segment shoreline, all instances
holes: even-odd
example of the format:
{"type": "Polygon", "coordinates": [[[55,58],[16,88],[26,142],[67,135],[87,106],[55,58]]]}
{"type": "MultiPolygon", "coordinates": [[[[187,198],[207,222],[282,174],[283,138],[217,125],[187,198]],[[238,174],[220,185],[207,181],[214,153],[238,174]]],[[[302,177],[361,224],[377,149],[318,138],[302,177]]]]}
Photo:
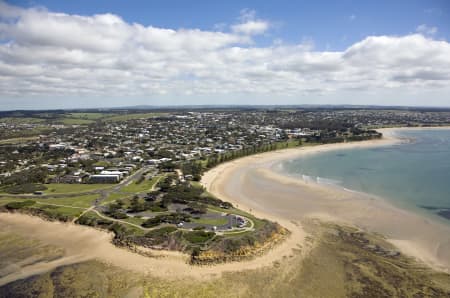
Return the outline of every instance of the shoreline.
{"type": "Polygon", "coordinates": [[[395,206],[384,199],[368,194],[337,189],[313,183],[308,183],[297,178],[274,172],[272,168],[273,164],[283,160],[293,159],[297,156],[329,151],[368,147],[390,146],[410,140],[397,137],[395,132],[401,130],[419,130],[450,129],[448,127],[428,127],[394,128],[377,129],[384,134],[382,139],[357,142],[331,144],[294,148],[258,154],[225,163],[218,166],[205,173],[202,182],[208,191],[222,199],[229,201],[239,208],[261,217],[276,221],[282,225],[291,220],[299,221],[308,218],[316,218],[327,221],[354,226],[368,232],[380,233],[403,253],[421,261],[434,269],[450,273],[450,227],[441,223],[404,209],[395,206]]]}
{"type": "MultiPolygon", "coordinates": [[[[144,256],[126,249],[115,246],[111,241],[112,235],[104,231],[70,223],[50,222],[30,215],[0,213],[1,232],[12,232],[63,248],[65,252],[64,257],[47,264],[38,263],[14,273],[0,278],[0,286],[8,282],[45,272],[60,266],[91,260],[97,260],[131,271],[171,279],[192,278],[202,280],[220,277],[222,273],[256,269],[267,267],[284,258],[297,254],[302,258],[307,256],[313,244],[308,239],[309,234],[304,230],[301,224],[302,220],[312,218],[354,226],[368,232],[381,232],[372,226],[363,224],[368,218],[355,218],[346,215],[343,211],[354,207],[366,209],[366,214],[374,210],[378,212],[389,210],[396,216],[408,212],[356,193],[350,197],[336,194],[325,187],[309,185],[294,178],[275,173],[269,168],[273,163],[285,159],[293,158],[301,154],[312,154],[326,150],[332,150],[378,146],[388,146],[404,141],[395,137],[393,133],[397,128],[377,130],[383,133],[383,139],[354,142],[306,146],[256,154],[221,164],[205,173],[201,181],[208,191],[225,201],[231,202],[236,208],[249,212],[257,217],[276,221],[291,232],[286,239],[261,255],[247,260],[211,265],[195,266],[187,263],[189,256],[179,252],[150,250],[152,257],[144,256]],[[295,199],[292,193],[281,193],[287,188],[294,189],[294,194],[313,194],[314,199],[322,200],[320,206],[314,210],[306,208],[294,216],[283,214],[283,208],[291,207],[295,199]],[[265,200],[258,202],[251,199],[255,196],[253,184],[262,181],[269,184],[260,188],[263,192],[260,197],[265,200]],[[270,202],[278,196],[273,189],[281,192],[280,200],[288,200],[281,204],[267,204],[267,195],[270,202]],[[337,207],[338,213],[329,212],[330,208],[334,211],[337,207]],[[343,202],[351,206],[340,206],[343,202]]],[[[407,255],[413,256],[434,268],[443,271],[449,272],[450,264],[442,264],[437,256],[440,247],[431,252],[427,247],[417,246],[413,240],[396,237],[389,237],[390,242],[407,255]]],[[[416,223],[431,224],[419,216],[415,216],[416,223]]],[[[307,202],[300,202],[300,207],[307,207],[307,202]]],[[[295,213],[297,209],[286,208],[295,213]]],[[[445,253],[441,258],[449,257],[445,253]]]]}

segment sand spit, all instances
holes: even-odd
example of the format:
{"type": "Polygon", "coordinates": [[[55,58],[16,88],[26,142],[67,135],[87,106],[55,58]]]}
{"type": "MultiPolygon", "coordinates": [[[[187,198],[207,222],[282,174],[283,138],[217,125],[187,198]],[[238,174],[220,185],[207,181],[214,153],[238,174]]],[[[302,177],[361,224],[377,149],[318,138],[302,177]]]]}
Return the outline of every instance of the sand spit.
{"type": "Polygon", "coordinates": [[[312,154],[325,151],[376,146],[389,146],[411,140],[397,139],[396,133],[399,129],[380,129],[384,136],[383,140],[373,140],[360,142],[303,147],[277,151],[255,155],[220,165],[207,173],[202,181],[209,191],[221,198],[232,202],[242,209],[263,217],[283,223],[290,220],[299,221],[305,218],[314,217],[357,226],[365,231],[381,233],[402,251],[406,254],[414,257],[436,269],[450,272],[450,227],[444,224],[396,207],[380,198],[361,193],[327,187],[314,183],[307,183],[298,179],[277,173],[272,169],[274,164],[280,161],[292,159],[301,155],[312,154]]]}

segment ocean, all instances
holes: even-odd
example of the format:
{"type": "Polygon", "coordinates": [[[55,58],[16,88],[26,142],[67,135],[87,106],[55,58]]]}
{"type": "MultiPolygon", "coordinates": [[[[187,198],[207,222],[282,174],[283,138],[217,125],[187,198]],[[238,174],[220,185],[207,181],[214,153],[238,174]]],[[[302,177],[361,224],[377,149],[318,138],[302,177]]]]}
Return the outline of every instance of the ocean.
{"type": "Polygon", "coordinates": [[[343,149],[302,156],[293,160],[284,161],[280,165],[282,170],[289,175],[308,181],[330,186],[343,188],[349,191],[356,191],[371,194],[385,199],[397,206],[428,215],[450,224],[450,129],[438,129],[434,130],[401,130],[395,131],[395,135],[410,141],[388,146],[347,149],[343,149]]]}

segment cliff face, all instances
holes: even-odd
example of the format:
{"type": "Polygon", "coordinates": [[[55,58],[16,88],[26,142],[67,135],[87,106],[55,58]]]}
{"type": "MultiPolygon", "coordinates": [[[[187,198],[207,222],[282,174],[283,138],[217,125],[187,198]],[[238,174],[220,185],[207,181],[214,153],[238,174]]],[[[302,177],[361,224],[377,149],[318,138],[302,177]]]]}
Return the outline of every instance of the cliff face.
{"type": "Polygon", "coordinates": [[[216,244],[210,249],[204,251],[200,251],[197,255],[192,254],[191,263],[200,265],[209,264],[214,264],[227,262],[247,260],[262,255],[286,239],[290,232],[284,228],[278,225],[276,225],[275,229],[259,240],[253,241],[248,241],[243,237],[239,239],[224,239],[216,244]],[[230,248],[229,241],[234,241],[236,244],[235,248],[230,248]],[[248,244],[243,244],[245,241],[252,242],[248,244]]]}

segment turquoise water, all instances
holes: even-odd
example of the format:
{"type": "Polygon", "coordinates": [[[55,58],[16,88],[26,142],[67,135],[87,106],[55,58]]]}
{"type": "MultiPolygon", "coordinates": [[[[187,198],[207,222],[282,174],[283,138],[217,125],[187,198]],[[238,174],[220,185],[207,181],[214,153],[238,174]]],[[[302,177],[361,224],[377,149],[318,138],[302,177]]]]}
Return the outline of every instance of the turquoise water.
{"type": "Polygon", "coordinates": [[[412,142],[389,146],[353,149],[343,149],[304,156],[281,164],[283,171],[306,180],[311,180],[321,184],[327,184],[367,193],[383,197],[398,206],[439,216],[450,224],[450,129],[448,130],[404,130],[394,132],[401,137],[411,138],[412,142]]]}

